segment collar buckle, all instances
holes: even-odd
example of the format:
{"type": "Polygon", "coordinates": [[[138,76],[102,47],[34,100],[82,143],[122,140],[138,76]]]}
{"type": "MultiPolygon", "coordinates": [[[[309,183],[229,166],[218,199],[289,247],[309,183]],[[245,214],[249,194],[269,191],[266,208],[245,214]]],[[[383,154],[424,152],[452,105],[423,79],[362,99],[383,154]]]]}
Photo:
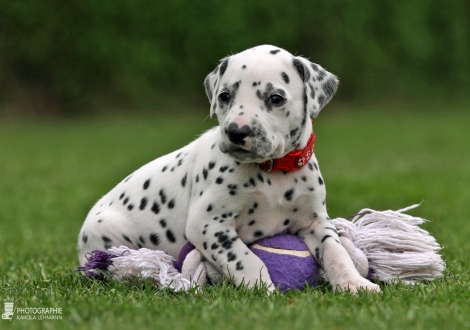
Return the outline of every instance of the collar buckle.
{"type": "Polygon", "coordinates": [[[274,166],[274,159],[271,159],[263,163],[258,164],[263,171],[268,173],[271,172],[274,166]]]}

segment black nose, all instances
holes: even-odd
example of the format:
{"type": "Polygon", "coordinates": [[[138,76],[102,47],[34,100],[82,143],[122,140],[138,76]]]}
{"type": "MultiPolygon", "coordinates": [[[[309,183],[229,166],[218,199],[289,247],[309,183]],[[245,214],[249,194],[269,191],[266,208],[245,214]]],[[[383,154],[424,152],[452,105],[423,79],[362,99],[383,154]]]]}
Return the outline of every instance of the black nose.
{"type": "Polygon", "coordinates": [[[240,145],[244,145],[245,143],[245,138],[252,134],[252,131],[250,127],[246,125],[240,127],[235,123],[231,123],[225,130],[225,132],[229,139],[232,143],[240,145]]]}

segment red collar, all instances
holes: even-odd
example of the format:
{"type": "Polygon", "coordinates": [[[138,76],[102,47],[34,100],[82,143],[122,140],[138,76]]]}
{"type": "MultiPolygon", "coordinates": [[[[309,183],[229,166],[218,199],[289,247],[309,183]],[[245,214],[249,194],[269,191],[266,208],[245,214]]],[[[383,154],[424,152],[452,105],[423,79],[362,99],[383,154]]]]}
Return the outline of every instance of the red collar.
{"type": "Polygon", "coordinates": [[[295,150],[288,153],[284,157],[269,160],[263,163],[259,163],[260,168],[266,172],[270,172],[279,170],[288,171],[294,171],[299,169],[309,162],[312,156],[316,137],[313,131],[310,137],[305,148],[301,150],[295,150]]]}

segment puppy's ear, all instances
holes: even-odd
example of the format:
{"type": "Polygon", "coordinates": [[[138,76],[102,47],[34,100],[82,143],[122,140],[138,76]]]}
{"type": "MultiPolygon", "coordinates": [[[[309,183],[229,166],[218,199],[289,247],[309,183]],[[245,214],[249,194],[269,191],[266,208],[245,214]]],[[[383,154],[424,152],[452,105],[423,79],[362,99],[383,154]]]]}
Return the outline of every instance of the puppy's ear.
{"type": "Polygon", "coordinates": [[[319,65],[311,62],[303,57],[294,57],[293,64],[296,67],[302,78],[304,83],[307,103],[306,106],[310,112],[311,116],[315,118],[323,107],[329,102],[335,93],[338,87],[339,81],[337,77],[323,68],[319,65]]]}
{"type": "Polygon", "coordinates": [[[217,96],[220,83],[222,77],[225,72],[228,65],[229,57],[226,57],[221,60],[219,65],[209,74],[206,77],[204,81],[205,91],[211,105],[210,116],[214,115],[217,105],[217,96]]]}

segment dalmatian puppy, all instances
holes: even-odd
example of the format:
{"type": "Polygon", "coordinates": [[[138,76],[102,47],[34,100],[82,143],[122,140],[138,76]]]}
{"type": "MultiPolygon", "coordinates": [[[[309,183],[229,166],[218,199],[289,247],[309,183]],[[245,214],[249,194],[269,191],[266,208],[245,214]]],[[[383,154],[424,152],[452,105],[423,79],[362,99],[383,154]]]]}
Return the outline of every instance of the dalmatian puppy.
{"type": "Polygon", "coordinates": [[[316,64],[272,45],[262,45],[222,59],[219,65],[205,79],[205,89],[211,105],[210,113],[216,115],[220,126],[213,128],[188,145],[145,165],[127,177],[106,195],[99,200],[89,213],[80,232],[78,245],[80,264],[86,263],[86,254],[94,250],[123,245],[133,249],[145,248],[162,250],[177,258],[181,248],[188,240],[197,247],[212,266],[239,285],[243,283],[252,286],[265,282],[270,291],[274,288],[264,263],[248,249],[247,245],[259,239],[281,233],[291,233],[301,237],[322,268],[326,279],[338,290],[348,290],[354,293],[359,290],[380,291],[378,286],[360,276],[347,252],[340,244],[337,231],[327,215],[325,184],[312,148],[313,132],[310,117],[316,117],[336,92],[338,81],[335,76],[316,64]],[[289,165],[281,164],[286,158],[289,165]]]}

